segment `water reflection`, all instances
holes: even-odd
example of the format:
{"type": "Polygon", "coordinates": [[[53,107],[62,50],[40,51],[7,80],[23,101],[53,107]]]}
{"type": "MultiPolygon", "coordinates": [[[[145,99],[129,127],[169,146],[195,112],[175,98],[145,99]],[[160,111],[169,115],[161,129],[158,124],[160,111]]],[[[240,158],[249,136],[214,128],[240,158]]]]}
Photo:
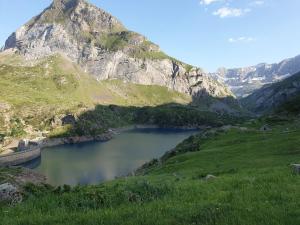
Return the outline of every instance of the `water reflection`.
{"type": "Polygon", "coordinates": [[[61,146],[49,148],[42,151],[42,155],[40,161],[34,161],[27,166],[47,176],[48,182],[54,185],[71,184],[69,185],[84,184],[95,184],[102,181],[114,179],[117,176],[126,175],[149,160],[159,157],[189,136],[197,131],[188,131],[153,129],[136,129],[125,132],[117,136],[111,141],[103,143],[89,143],[61,146]]]}

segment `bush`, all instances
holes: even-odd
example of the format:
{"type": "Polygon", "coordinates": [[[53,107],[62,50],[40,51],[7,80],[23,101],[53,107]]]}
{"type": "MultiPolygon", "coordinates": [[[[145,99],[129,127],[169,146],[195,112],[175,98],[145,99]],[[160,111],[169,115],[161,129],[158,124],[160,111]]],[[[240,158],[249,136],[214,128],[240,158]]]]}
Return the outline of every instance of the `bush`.
{"type": "Polygon", "coordinates": [[[5,134],[0,133],[0,143],[4,141],[5,135],[5,134]]]}
{"type": "Polygon", "coordinates": [[[26,132],[24,130],[24,126],[19,118],[16,118],[11,121],[13,125],[11,129],[10,136],[15,137],[20,137],[26,134],[26,132]]]}

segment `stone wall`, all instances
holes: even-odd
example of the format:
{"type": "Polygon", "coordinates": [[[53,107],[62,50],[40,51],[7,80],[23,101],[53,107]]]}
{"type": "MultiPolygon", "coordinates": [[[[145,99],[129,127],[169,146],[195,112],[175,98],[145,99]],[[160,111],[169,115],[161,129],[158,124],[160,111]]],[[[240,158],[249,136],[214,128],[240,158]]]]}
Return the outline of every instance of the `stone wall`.
{"type": "Polygon", "coordinates": [[[36,148],[36,149],[29,150],[27,151],[19,152],[7,155],[1,156],[0,157],[0,166],[16,166],[34,159],[40,157],[41,155],[41,150],[40,148],[36,148]]]}

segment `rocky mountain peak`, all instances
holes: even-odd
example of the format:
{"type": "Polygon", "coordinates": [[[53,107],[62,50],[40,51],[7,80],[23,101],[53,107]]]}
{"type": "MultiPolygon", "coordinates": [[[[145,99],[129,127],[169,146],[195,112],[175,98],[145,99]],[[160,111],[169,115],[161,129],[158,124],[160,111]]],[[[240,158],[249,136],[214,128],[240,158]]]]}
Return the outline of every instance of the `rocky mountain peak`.
{"type": "Polygon", "coordinates": [[[79,2],[80,1],[82,2],[82,0],[58,0],[54,0],[51,6],[54,8],[60,9],[64,9],[71,8],[75,7],[79,2]]]}
{"type": "Polygon", "coordinates": [[[221,99],[232,95],[225,85],[212,79],[200,69],[179,61],[169,56],[160,50],[159,46],[153,43],[140,34],[127,30],[120,21],[108,13],[84,0],[54,0],[54,2],[39,15],[35,17],[26,24],[20,28],[7,39],[4,50],[10,49],[30,60],[35,60],[47,57],[56,54],[60,54],[81,66],[84,71],[92,75],[98,80],[117,79],[128,82],[146,85],[156,85],[168,87],[170,89],[193,96],[198,98],[210,96],[217,99],[221,99]]]}
{"type": "Polygon", "coordinates": [[[66,14],[71,11],[76,9],[79,5],[83,5],[87,6],[90,4],[84,0],[54,0],[52,4],[47,8],[52,11],[52,13],[56,11],[56,13],[65,14],[66,14]]]}
{"type": "Polygon", "coordinates": [[[108,13],[100,9],[84,0],[54,0],[52,4],[39,15],[32,20],[27,24],[29,27],[37,23],[42,24],[48,24],[52,23],[59,24],[65,26],[73,26],[74,30],[76,28],[81,30],[79,31],[89,32],[93,31],[98,32],[114,32],[127,30],[120,21],[108,13]]]}

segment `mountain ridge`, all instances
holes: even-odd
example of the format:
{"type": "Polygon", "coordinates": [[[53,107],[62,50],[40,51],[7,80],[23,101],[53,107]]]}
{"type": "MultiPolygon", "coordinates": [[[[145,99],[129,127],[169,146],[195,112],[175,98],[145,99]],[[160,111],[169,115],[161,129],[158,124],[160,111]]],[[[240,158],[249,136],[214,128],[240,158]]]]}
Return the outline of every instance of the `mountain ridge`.
{"type": "MultiPolygon", "coordinates": [[[[194,116],[187,118],[181,115],[187,115],[184,110],[193,109],[199,117],[209,119],[209,114],[214,115],[213,119],[218,120],[218,115],[229,114],[240,114],[240,109],[230,90],[223,84],[211,78],[200,69],[181,62],[163,53],[158,46],[142,35],[126,29],[122,23],[111,15],[84,0],[56,0],[41,13],[22,26],[7,39],[4,49],[0,54],[0,94],[0,103],[3,107],[4,113],[0,117],[0,134],[4,134],[6,138],[11,138],[48,136],[58,132],[62,135],[68,135],[67,127],[53,127],[51,121],[58,116],[65,116],[70,114],[77,116],[88,110],[99,107],[104,110],[96,112],[97,116],[102,116],[107,110],[111,112],[109,105],[123,106],[128,110],[132,107],[152,107],[161,105],[178,104],[182,106],[178,110],[172,107],[154,108],[150,114],[162,111],[158,116],[163,118],[171,112],[172,121],[186,119],[190,121],[195,120],[194,116]],[[179,111],[178,116],[175,111],[179,111]]],[[[103,115],[107,120],[108,124],[116,119],[103,115]]],[[[87,121],[88,127],[93,127],[91,121],[87,121]]],[[[153,117],[145,122],[153,123],[153,117]]],[[[130,116],[135,116],[135,110],[130,116]]],[[[97,132],[104,131],[98,128],[97,132]]]]}
{"type": "Polygon", "coordinates": [[[241,100],[242,104],[248,109],[256,113],[261,114],[269,113],[277,110],[283,103],[287,102],[300,95],[300,72],[299,72],[282,81],[272,84],[268,84],[257,90],[247,97],[242,99],[241,100]]]}
{"type": "Polygon", "coordinates": [[[245,97],[251,94],[256,90],[262,87],[267,84],[271,84],[285,79],[300,71],[300,55],[291,58],[285,59],[277,63],[267,64],[269,63],[260,63],[256,65],[252,66],[237,68],[228,69],[224,68],[219,68],[217,72],[209,74],[212,76],[228,85],[232,91],[238,98],[245,97]]]}
{"type": "Polygon", "coordinates": [[[199,68],[188,65],[173,58],[162,52],[159,47],[140,34],[127,30],[116,18],[84,0],[56,0],[40,14],[20,28],[8,38],[5,44],[4,50],[12,49],[19,54],[24,55],[27,60],[35,60],[58,53],[63,54],[81,66],[85,72],[90,73],[96,80],[119,79],[137,84],[150,85],[159,85],[198,98],[210,96],[222,99],[233,95],[229,89],[223,84],[213,79],[199,68]]]}

